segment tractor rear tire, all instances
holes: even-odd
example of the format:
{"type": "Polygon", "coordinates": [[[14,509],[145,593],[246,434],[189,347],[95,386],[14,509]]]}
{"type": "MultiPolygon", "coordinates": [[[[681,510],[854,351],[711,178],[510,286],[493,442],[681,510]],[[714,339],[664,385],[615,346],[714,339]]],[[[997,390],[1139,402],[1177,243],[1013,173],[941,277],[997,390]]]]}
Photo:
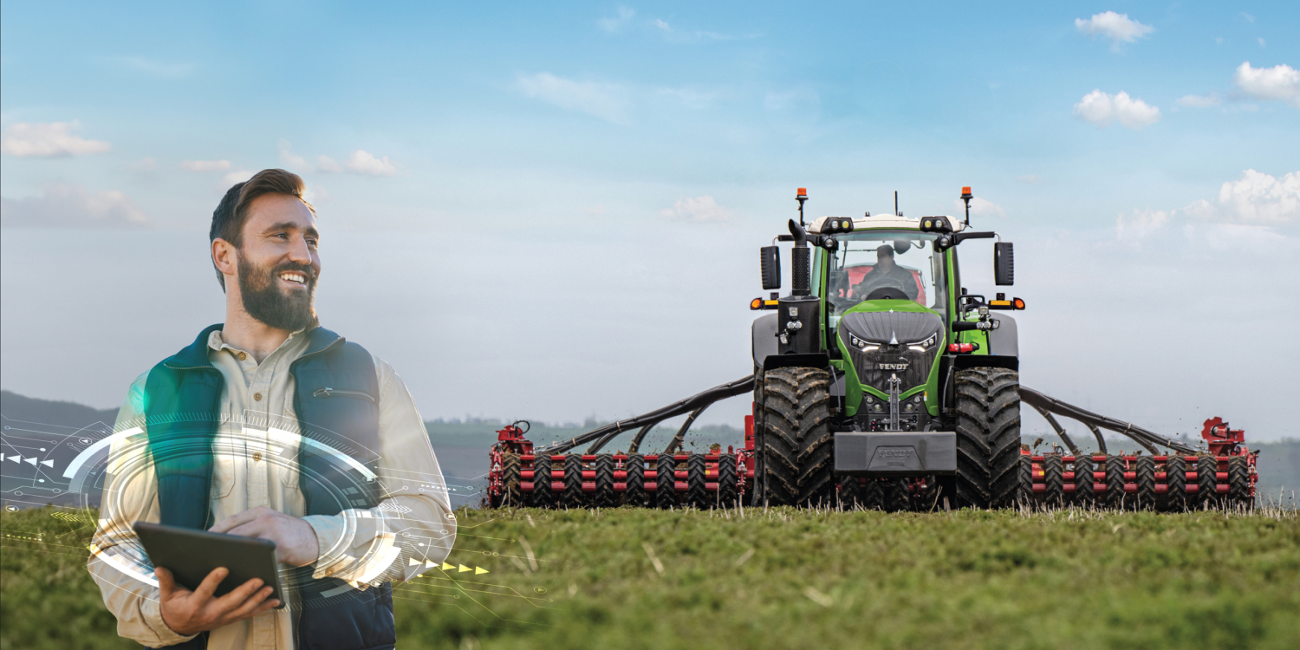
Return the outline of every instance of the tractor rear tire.
{"type": "Polygon", "coordinates": [[[1160,501],[1159,508],[1161,512],[1183,512],[1187,510],[1188,502],[1186,487],[1186,469],[1185,460],[1182,455],[1168,455],[1164,466],[1166,490],[1160,501]]]}
{"type": "Polygon", "coordinates": [[[735,506],[738,497],[737,478],[737,457],[733,454],[719,454],[716,498],[711,500],[720,508],[730,508],[735,506]]]}
{"type": "Polygon", "coordinates": [[[710,507],[709,493],[706,486],[706,460],[704,454],[696,453],[690,453],[687,458],[686,464],[687,478],[687,490],[684,503],[699,509],[706,509],[710,507]]]}
{"type": "Polygon", "coordinates": [[[580,454],[567,454],[564,460],[564,488],[561,498],[561,506],[572,509],[579,509],[588,507],[589,501],[582,488],[582,481],[583,462],[580,454]]]}
{"type": "Polygon", "coordinates": [[[1124,474],[1126,467],[1125,459],[1120,456],[1108,455],[1103,464],[1105,490],[1104,497],[1104,503],[1106,507],[1117,510],[1122,509],[1127,505],[1131,506],[1132,498],[1127,497],[1124,488],[1125,483],[1124,474]]]}
{"type": "Polygon", "coordinates": [[[1019,406],[1020,402],[1018,372],[1002,368],[974,368],[958,371],[956,375],[957,445],[956,505],[960,507],[999,508],[1014,506],[1019,488],[1020,422],[1019,406]]]}
{"type": "Polygon", "coordinates": [[[884,497],[884,508],[886,512],[903,512],[911,510],[910,478],[891,478],[885,480],[883,487],[884,497]]]}
{"type": "Polygon", "coordinates": [[[1137,489],[1135,496],[1134,509],[1147,511],[1156,509],[1155,476],[1155,459],[1150,456],[1138,456],[1135,462],[1135,481],[1137,489]]]}
{"type": "Polygon", "coordinates": [[[1217,490],[1217,458],[1213,456],[1199,456],[1197,463],[1198,480],[1197,507],[1202,510],[1217,508],[1220,503],[1217,490]]]}
{"type": "Polygon", "coordinates": [[[551,455],[537,455],[533,462],[534,471],[533,490],[530,494],[529,503],[532,507],[541,508],[550,508],[554,506],[555,500],[551,487],[552,480],[551,473],[551,455]]]}
{"type": "Polygon", "coordinates": [[[829,502],[834,485],[833,466],[833,437],[828,426],[830,418],[829,374],[823,369],[800,367],[777,368],[764,374],[761,405],[763,430],[761,436],[762,495],[759,502],[769,505],[800,505],[829,502]]]}
{"type": "Polygon", "coordinates": [[[1247,510],[1252,510],[1254,505],[1249,493],[1249,467],[1247,458],[1243,456],[1231,456],[1228,462],[1228,483],[1229,487],[1228,498],[1230,505],[1234,508],[1243,508],[1247,510]]]}
{"type": "Polygon", "coordinates": [[[1043,465],[1045,490],[1043,504],[1046,509],[1055,509],[1063,507],[1066,501],[1066,495],[1064,489],[1064,480],[1063,476],[1064,468],[1062,457],[1058,454],[1045,455],[1043,465]]]}
{"type": "Polygon", "coordinates": [[[656,466],[656,489],[654,497],[655,507],[662,509],[670,509],[678,504],[675,482],[675,476],[676,462],[673,454],[660,453],[657,457],[656,466]]]}
{"type": "Polygon", "coordinates": [[[625,463],[626,476],[623,502],[625,506],[642,507],[646,505],[646,491],[644,485],[644,474],[645,464],[644,457],[640,454],[629,454],[625,463]]]}
{"type": "Polygon", "coordinates": [[[523,504],[520,486],[520,466],[521,462],[518,454],[508,452],[503,454],[502,461],[503,505],[507,507],[519,507],[523,504]]]}
{"type": "Polygon", "coordinates": [[[1077,454],[1074,463],[1074,480],[1075,488],[1073,502],[1078,506],[1085,509],[1096,507],[1097,501],[1094,486],[1095,481],[1094,472],[1094,461],[1089,455],[1077,454]]]}
{"type": "Polygon", "coordinates": [[[612,508],[617,507],[617,494],[614,489],[614,461],[611,454],[599,454],[594,462],[595,476],[595,491],[593,497],[594,507],[599,508],[612,508]]]}

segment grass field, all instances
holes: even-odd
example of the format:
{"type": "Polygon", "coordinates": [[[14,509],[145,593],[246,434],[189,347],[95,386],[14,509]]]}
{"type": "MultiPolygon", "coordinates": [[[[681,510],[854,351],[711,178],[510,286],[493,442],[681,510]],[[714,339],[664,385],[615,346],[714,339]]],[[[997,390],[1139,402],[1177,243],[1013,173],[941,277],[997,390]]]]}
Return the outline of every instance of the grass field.
{"type": "MultiPolygon", "coordinates": [[[[1069,511],[1033,513],[963,511],[929,514],[800,511],[786,508],[721,512],[629,510],[581,511],[462,511],[453,565],[488,569],[489,574],[436,569],[396,591],[400,648],[1045,648],[1296,648],[1300,642],[1300,521],[1295,512],[1267,509],[1250,515],[1209,512],[1174,515],[1069,511]]],[[[48,509],[0,513],[3,534],[0,648],[11,649],[138,647],[119,639],[83,563],[90,523],[69,521],[67,513],[48,509]]]]}

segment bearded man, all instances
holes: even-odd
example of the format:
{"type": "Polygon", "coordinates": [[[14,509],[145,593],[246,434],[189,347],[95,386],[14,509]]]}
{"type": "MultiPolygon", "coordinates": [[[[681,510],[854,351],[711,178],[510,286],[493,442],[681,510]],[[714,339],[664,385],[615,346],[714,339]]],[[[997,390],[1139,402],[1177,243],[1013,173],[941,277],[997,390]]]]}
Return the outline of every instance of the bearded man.
{"type": "Polygon", "coordinates": [[[303,179],[285,170],[268,169],[229,189],[212,216],[210,256],[225,294],[226,322],[205,328],[194,342],[136,379],[121,409],[113,439],[100,519],[89,565],[122,635],[146,646],[217,650],[375,650],[395,647],[391,582],[409,579],[446,559],[457,532],[442,474],[411,396],[390,365],[317,323],[313,295],[322,270],[315,210],[304,198],[303,179]],[[229,572],[219,567],[192,591],[178,584],[168,569],[150,566],[131,527],[138,520],[275,541],[287,603],[267,598],[273,589],[256,578],[217,598],[213,592],[229,572]]]}

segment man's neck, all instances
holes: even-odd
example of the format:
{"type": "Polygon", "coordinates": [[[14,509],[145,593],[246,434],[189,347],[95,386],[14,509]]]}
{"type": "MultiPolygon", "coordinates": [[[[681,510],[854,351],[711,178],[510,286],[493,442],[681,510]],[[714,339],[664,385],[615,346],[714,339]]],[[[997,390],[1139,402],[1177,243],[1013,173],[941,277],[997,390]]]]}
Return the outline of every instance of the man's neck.
{"type": "Polygon", "coordinates": [[[222,337],[227,345],[251,354],[259,364],[283,344],[292,333],[288,331],[271,327],[253,318],[241,308],[232,308],[228,307],[226,320],[223,326],[222,337]]]}

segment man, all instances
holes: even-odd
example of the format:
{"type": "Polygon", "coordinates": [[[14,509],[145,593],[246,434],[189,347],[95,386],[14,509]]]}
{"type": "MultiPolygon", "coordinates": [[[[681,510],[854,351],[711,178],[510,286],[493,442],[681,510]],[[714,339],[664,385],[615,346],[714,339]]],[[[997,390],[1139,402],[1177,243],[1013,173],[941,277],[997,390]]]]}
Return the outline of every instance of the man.
{"type": "Polygon", "coordinates": [[[894,261],[894,248],[887,243],[877,248],[877,261],[874,266],[853,289],[853,297],[860,301],[864,299],[873,291],[883,288],[890,288],[900,290],[908,300],[915,300],[918,294],[916,282],[911,272],[896,265],[894,261]]]}
{"type": "Polygon", "coordinates": [[[88,565],[123,636],[150,647],[289,650],[373,650],[395,646],[391,582],[410,579],[447,557],[457,532],[442,474],[411,396],[390,365],[319,325],[313,305],[321,265],[314,208],[303,199],[304,185],[298,175],[270,168],[229,189],[213,214],[209,251],[225,294],[226,322],[206,328],[193,343],[136,379],[119,413],[100,519],[88,565]],[[219,567],[192,591],[177,584],[170,570],[150,567],[130,526],[138,520],[274,540],[289,606],[267,598],[272,589],[253,579],[219,599],[212,594],[227,572],[219,567]]]}

